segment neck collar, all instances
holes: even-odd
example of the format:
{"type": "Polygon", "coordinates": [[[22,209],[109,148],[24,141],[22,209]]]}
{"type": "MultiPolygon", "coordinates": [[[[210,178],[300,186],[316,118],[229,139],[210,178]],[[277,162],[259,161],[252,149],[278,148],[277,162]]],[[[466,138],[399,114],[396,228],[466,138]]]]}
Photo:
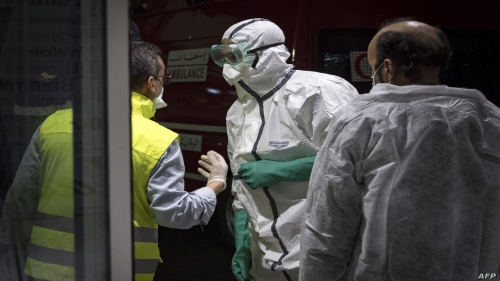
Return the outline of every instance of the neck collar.
{"type": "Polygon", "coordinates": [[[136,92],[132,91],[131,96],[131,104],[132,114],[137,114],[149,119],[153,117],[156,111],[156,110],[152,101],[147,97],[143,95],[136,92]]]}

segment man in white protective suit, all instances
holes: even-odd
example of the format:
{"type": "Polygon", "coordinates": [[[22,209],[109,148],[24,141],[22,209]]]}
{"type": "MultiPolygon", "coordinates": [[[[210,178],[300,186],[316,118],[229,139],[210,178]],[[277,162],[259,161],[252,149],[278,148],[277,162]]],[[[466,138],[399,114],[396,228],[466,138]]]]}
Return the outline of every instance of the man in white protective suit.
{"type": "Polygon", "coordinates": [[[285,63],[290,55],[286,47],[284,34],[278,26],[265,19],[250,19],[233,25],[223,35],[222,44],[211,47],[211,56],[218,65],[223,66],[223,76],[229,84],[235,86],[238,98],[227,113],[228,147],[230,166],[234,176],[232,190],[234,198],[236,252],[232,262],[233,273],[238,280],[298,280],[300,252],[299,245],[300,228],[304,220],[305,202],[310,174],[315,157],[326,136],[327,128],[333,113],[357,95],[357,90],[341,77],[314,72],[294,70],[292,65],[285,63]]]}
{"type": "Polygon", "coordinates": [[[301,257],[300,274],[301,280],[377,280],[432,281],[436,280],[463,281],[483,279],[498,280],[500,255],[500,109],[487,100],[481,92],[472,89],[454,88],[439,84],[439,73],[448,67],[451,56],[450,45],[445,35],[440,29],[410,19],[399,19],[385,25],[374,37],[368,47],[368,60],[372,69],[374,86],[370,93],[356,97],[351,103],[334,114],[328,135],[317,157],[312,174],[307,199],[307,213],[301,236],[301,257]]]}

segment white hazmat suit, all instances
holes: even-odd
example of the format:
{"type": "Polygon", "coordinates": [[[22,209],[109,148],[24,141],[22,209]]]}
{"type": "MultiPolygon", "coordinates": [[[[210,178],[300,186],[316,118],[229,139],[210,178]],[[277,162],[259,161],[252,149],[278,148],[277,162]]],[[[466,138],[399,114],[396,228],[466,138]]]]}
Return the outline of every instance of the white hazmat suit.
{"type": "Polygon", "coordinates": [[[416,281],[435,280],[464,281],[481,279],[498,280],[500,255],[500,109],[491,103],[478,91],[444,86],[419,85],[397,86],[389,84],[377,84],[369,94],[357,96],[350,104],[334,114],[329,134],[316,159],[307,198],[307,214],[302,233],[301,280],[395,280],[416,281]]]}
{"type": "MultiPolygon", "coordinates": [[[[229,83],[235,85],[238,98],[227,113],[228,149],[231,170],[235,176],[241,164],[246,162],[264,160],[287,161],[315,155],[325,138],[332,114],[358,94],[355,88],[343,79],[335,76],[312,72],[295,70],[286,61],[290,55],[284,44],[259,51],[259,59],[255,69],[248,66],[245,70],[237,69],[242,75],[225,76],[229,83]]],[[[252,254],[252,266],[250,272],[252,280],[298,280],[300,252],[299,245],[301,226],[304,220],[305,202],[309,182],[283,182],[254,190],[250,189],[243,180],[233,180],[232,192],[235,198],[233,206],[234,212],[245,209],[250,219],[250,246],[252,254]]],[[[286,41],[280,28],[271,22],[263,20],[257,21],[248,20],[231,26],[223,36],[236,43],[246,41],[255,48],[286,41]]],[[[231,65],[226,64],[223,73],[231,65]]]]}

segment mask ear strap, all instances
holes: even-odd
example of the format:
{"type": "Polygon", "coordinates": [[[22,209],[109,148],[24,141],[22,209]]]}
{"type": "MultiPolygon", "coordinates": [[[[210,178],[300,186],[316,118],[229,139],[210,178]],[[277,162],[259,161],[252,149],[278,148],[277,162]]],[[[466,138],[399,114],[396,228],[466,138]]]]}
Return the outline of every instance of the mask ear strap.
{"type": "Polygon", "coordinates": [[[264,46],[247,51],[247,54],[249,54],[253,53],[255,56],[255,58],[252,64],[252,68],[257,69],[255,68],[257,64],[259,59],[259,55],[256,53],[259,51],[284,44],[284,42],[280,42],[282,43],[277,43],[264,46]]]}

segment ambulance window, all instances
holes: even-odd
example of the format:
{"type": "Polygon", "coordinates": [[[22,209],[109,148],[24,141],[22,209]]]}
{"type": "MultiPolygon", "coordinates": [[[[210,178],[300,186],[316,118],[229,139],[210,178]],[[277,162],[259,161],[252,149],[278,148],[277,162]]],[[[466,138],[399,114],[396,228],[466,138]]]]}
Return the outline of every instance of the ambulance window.
{"type": "Polygon", "coordinates": [[[371,68],[369,67],[366,55],[368,45],[375,33],[375,30],[369,29],[323,29],[317,34],[316,55],[316,71],[336,75],[348,80],[357,89],[359,93],[368,93],[371,88],[371,68]]]}

